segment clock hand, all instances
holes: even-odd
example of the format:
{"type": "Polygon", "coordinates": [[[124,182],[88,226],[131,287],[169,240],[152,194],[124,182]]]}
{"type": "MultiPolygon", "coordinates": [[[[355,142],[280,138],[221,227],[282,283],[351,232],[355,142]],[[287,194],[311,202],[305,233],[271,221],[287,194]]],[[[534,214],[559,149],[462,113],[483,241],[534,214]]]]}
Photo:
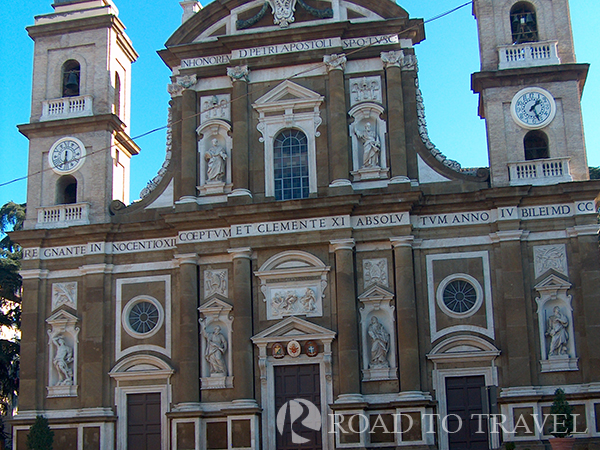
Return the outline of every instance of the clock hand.
{"type": "MultiPolygon", "coordinates": [[[[538,99],[531,107],[529,110],[529,112],[531,112],[535,110],[536,106],[540,104],[542,102],[538,99]]],[[[537,114],[536,115],[537,117],[537,114]]]]}

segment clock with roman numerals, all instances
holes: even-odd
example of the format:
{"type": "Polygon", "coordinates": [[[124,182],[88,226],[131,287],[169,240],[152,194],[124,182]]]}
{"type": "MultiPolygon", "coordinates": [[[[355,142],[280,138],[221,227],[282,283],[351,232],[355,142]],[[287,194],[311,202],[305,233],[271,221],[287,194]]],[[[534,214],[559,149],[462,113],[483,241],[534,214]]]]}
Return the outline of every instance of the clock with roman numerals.
{"type": "Polygon", "coordinates": [[[535,87],[531,87],[520,90],[513,98],[511,104],[511,114],[516,123],[523,128],[530,129],[540,129],[550,124],[554,118],[556,113],[556,104],[552,95],[547,91],[541,88],[535,87]]]}
{"type": "Polygon", "coordinates": [[[48,157],[49,164],[53,171],[58,174],[63,175],[72,173],[78,170],[83,164],[86,154],[85,147],[81,141],[72,137],[66,137],[60,139],[54,143],[49,152],[48,157]]]}

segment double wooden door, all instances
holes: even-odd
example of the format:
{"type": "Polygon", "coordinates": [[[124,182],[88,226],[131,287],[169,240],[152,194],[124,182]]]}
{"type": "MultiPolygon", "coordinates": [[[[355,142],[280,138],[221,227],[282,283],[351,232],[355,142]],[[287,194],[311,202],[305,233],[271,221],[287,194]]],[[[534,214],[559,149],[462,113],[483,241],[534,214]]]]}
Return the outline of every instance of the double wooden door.
{"type": "Polygon", "coordinates": [[[306,404],[296,403],[302,405],[303,413],[292,422],[291,420],[289,402],[295,399],[303,399],[309,401],[320,410],[321,405],[320,394],[320,372],[318,364],[305,364],[301,365],[286,365],[274,367],[275,385],[275,411],[279,412],[285,406],[285,421],[282,433],[277,432],[276,445],[277,450],[290,450],[294,449],[311,450],[322,450],[322,439],[321,430],[316,430],[303,426],[302,422],[308,417],[310,411],[306,404]],[[293,442],[294,434],[309,441],[301,444],[293,442]]]}
{"type": "Polygon", "coordinates": [[[449,450],[489,450],[488,442],[487,421],[477,416],[483,413],[482,389],[485,385],[485,380],[483,376],[469,376],[465,377],[452,377],[446,378],[446,398],[448,419],[447,423],[449,450]]]}
{"type": "Polygon", "coordinates": [[[161,450],[161,404],[160,393],[144,393],[140,394],[127,394],[127,450],[161,450]]]}

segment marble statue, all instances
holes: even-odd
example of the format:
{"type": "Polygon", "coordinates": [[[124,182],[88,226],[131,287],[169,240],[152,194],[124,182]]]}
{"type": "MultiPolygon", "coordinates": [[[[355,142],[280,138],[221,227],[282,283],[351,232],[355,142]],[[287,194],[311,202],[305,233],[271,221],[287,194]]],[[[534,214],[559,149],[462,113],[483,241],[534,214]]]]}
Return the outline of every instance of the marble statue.
{"type": "Polygon", "coordinates": [[[202,333],[206,340],[205,359],[209,364],[209,369],[211,376],[227,376],[227,368],[225,360],[225,353],[228,347],[226,339],[221,332],[220,326],[215,326],[212,333],[207,333],[204,329],[202,333]]]}
{"type": "Polygon", "coordinates": [[[205,152],[205,159],[207,162],[207,181],[209,182],[222,181],[225,174],[226,166],[227,154],[224,148],[219,143],[218,139],[214,138],[212,140],[212,146],[205,152]]]}
{"type": "Polygon", "coordinates": [[[553,313],[548,319],[547,323],[546,336],[549,336],[551,339],[548,357],[563,355],[568,355],[568,350],[567,346],[569,338],[567,330],[568,324],[568,320],[566,316],[562,314],[559,307],[555,306],[553,309],[553,313]]]}
{"type": "Polygon", "coordinates": [[[371,339],[371,348],[370,369],[386,368],[390,367],[387,358],[389,347],[390,335],[376,317],[372,317],[371,322],[368,328],[368,334],[371,339]]]}
{"type": "Polygon", "coordinates": [[[53,360],[54,367],[55,367],[58,374],[58,380],[56,384],[58,386],[68,386],[73,385],[74,380],[73,377],[73,370],[72,366],[73,360],[73,349],[67,345],[63,336],[59,335],[51,339],[56,348],[55,354],[53,360]]]}
{"type": "Polygon", "coordinates": [[[376,131],[371,129],[371,123],[367,122],[362,133],[355,130],[356,137],[363,143],[363,164],[362,168],[375,168],[380,167],[379,159],[381,148],[381,144],[377,135],[376,131]]]}

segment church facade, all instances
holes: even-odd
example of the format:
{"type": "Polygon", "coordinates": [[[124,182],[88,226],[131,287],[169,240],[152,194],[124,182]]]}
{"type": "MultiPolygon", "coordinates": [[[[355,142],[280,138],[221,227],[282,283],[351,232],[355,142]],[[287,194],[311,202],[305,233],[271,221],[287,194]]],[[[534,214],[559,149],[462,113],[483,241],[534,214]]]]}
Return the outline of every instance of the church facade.
{"type": "Polygon", "coordinates": [[[392,448],[453,450],[498,448],[504,442],[541,450],[550,436],[551,423],[540,425],[557,388],[562,388],[577,415],[576,448],[600,448],[600,262],[596,200],[600,182],[589,180],[580,103],[588,65],[576,63],[567,0],[475,0],[472,7],[479,29],[481,70],[472,76],[473,91],[479,95],[479,115],[486,120],[490,167],[469,169],[443,155],[428,138],[415,47],[425,38],[424,23],[390,0],[222,0],[204,6],[184,0],[182,23],[158,53],[171,70],[166,160],[139,200],[129,204],[129,160],[141,151],[128,135],[131,64],[138,56],[111,0],[54,0],[54,13],[38,17],[28,31],[35,44],[31,122],[18,128],[30,141],[26,229],[14,235],[23,248],[23,305],[19,410],[13,421],[14,449],[25,450],[28,430],[37,414],[47,417],[55,434],[54,448],[111,450],[288,449],[392,448]]]}

